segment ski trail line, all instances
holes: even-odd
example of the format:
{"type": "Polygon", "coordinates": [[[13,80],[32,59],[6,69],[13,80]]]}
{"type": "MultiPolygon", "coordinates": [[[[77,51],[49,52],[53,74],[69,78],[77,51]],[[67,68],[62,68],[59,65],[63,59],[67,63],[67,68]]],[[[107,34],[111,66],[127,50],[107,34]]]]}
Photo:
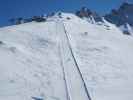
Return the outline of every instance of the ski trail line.
{"type": "Polygon", "coordinates": [[[85,83],[81,72],[80,71],[79,67],[75,58],[70,44],[69,39],[66,32],[64,24],[59,20],[54,22],[56,22],[56,27],[57,33],[59,37],[60,53],[62,61],[62,65],[64,74],[64,79],[66,83],[66,85],[68,100],[91,100],[90,96],[89,94],[85,83]]]}
{"type": "Polygon", "coordinates": [[[61,50],[60,44],[59,46],[59,53],[61,64],[62,69],[63,73],[64,84],[65,84],[66,97],[67,100],[71,100],[70,99],[68,91],[67,83],[66,79],[65,70],[63,64],[61,53],[60,49],[61,50]]]}
{"type": "Polygon", "coordinates": [[[71,54],[76,65],[76,66],[81,78],[84,85],[85,90],[87,95],[89,99],[90,100],[91,100],[91,98],[87,88],[87,86],[84,80],[83,76],[81,72],[78,64],[74,55],[70,41],[70,39],[65,28],[65,26],[63,22],[62,23],[66,37],[68,41],[69,49],[70,47],[71,54]]]}

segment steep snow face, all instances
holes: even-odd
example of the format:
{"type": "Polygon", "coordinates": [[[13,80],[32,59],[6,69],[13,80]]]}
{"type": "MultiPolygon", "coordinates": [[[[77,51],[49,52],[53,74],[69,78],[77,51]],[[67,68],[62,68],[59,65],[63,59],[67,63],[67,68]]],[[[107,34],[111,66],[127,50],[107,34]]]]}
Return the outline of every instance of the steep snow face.
{"type": "Polygon", "coordinates": [[[68,100],[68,96],[71,100],[75,100],[72,98],[78,98],[79,95],[81,99],[85,97],[85,93],[83,92],[76,97],[76,93],[81,93],[77,91],[88,91],[90,96],[92,100],[129,100],[133,99],[133,85],[133,67],[132,69],[133,63],[132,61],[133,57],[133,38],[122,34],[121,32],[115,25],[111,24],[104,20],[107,25],[98,25],[89,23],[85,20],[79,18],[72,14],[64,13],[60,16],[62,17],[55,16],[47,20],[47,22],[38,23],[34,22],[13,26],[2,28],[0,30],[0,81],[0,100],[36,100],[35,98],[46,100],[68,100]],[[74,66],[78,66],[81,73],[82,77],[78,75],[77,70],[74,66]],[[83,80],[85,82],[85,86],[82,85],[83,80]],[[87,90],[83,89],[86,85],[87,90]],[[73,89],[77,87],[76,91],[73,89]],[[75,60],[76,62],[77,65],[75,65],[75,60]],[[74,57],[72,57],[72,52],[74,57]],[[64,40],[67,39],[67,42],[64,40]],[[80,90],[80,86],[82,87],[80,90]],[[65,32],[67,35],[66,37],[65,32]]]}
{"type": "Polygon", "coordinates": [[[121,29],[123,33],[129,35],[133,35],[133,27],[131,26],[127,23],[125,24],[120,26],[120,31],[121,29]]]}

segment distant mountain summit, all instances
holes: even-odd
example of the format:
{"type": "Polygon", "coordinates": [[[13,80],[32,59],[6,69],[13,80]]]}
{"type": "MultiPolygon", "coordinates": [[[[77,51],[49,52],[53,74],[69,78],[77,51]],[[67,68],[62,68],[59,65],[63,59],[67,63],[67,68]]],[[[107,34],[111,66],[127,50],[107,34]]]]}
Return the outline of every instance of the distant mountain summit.
{"type": "Polygon", "coordinates": [[[92,11],[89,9],[85,7],[82,7],[81,9],[76,12],[76,15],[80,17],[80,18],[84,18],[88,20],[89,22],[94,23],[99,22],[103,22],[102,16],[101,16],[97,13],[93,11],[92,11]]]}
{"type": "Polygon", "coordinates": [[[120,7],[119,9],[113,9],[109,14],[105,15],[105,19],[110,22],[116,24],[118,26],[122,25],[126,23],[129,23],[132,27],[133,25],[133,4],[125,3],[123,3],[120,7]]]}
{"type": "MultiPolygon", "coordinates": [[[[110,27],[109,23],[112,24],[113,24],[119,28],[124,34],[132,35],[133,33],[133,4],[132,4],[125,2],[117,9],[112,9],[110,13],[106,14],[103,16],[100,15],[96,12],[89,9],[85,7],[83,7],[77,11],[76,10],[75,15],[82,19],[83,19],[92,24],[94,24],[104,26],[109,30],[109,25],[110,27]]],[[[49,19],[53,18],[57,19],[55,18],[63,19],[63,15],[62,17],[63,12],[59,11],[60,12],[53,12],[49,14],[36,16],[33,16],[30,18],[25,19],[20,17],[20,18],[11,19],[10,21],[14,26],[14,24],[16,25],[25,23],[34,22],[45,22],[49,19]]],[[[70,20],[71,18],[67,16],[65,19],[70,20]]]]}
{"type": "Polygon", "coordinates": [[[113,9],[110,13],[105,15],[104,18],[108,21],[118,26],[118,28],[119,26],[121,30],[126,34],[133,34],[133,31],[130,30],[133,29],[133,4],[130,4],[126,2],[125,2],[117,9],[113,9]]]}
{"type": "Polygon", "coordinates": [[[76,12],[76,15],[81,18],[84,19],[93,24],[106,25],[105,21],[107,21],[111,23],[116,25],[124,34],[132,35],[133,33],[132,29],[133,31],[133,4],[132,4],[125,2],[117,9],[112,9],[112,10],[109,14],[105,14],[105,16],[101,16],[97,13],[85,7],[82,7],[81,9],[76,12]]]}

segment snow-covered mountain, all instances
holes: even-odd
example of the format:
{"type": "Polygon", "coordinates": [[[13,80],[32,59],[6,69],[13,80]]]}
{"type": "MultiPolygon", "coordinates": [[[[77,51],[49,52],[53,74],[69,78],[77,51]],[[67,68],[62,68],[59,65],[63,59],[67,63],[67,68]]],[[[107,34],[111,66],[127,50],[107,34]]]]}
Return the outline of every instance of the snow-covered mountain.
{"type": "Polygon", "coordinates": [[[104,20],[106,20],[111,23],[116,25],[123,33],[129,35],[133,35],[133,30],[132,32],[133,28],[133,4],[132,4],[125,2],[117,9],[113,9],[109,14],[104,14],[106,15],[102,16],[95,12],[85,7],[82,8],[76,12],[76,15],[83,19],[85,19],[90,23],[101,25],[106,25],[104,20]]]}
{"type": "Polygon", "coordinates": [[[133,98],[133,51],[133,37],[125,35],[123,35],[121,31],[115,25],[110,23],[103,19],[106,24],[100,25],[94,24],[87,21],[78,17],[73,14],[63,13],[59,16],[57,13],[54,17],[49,18],[44,22],[33,22],[10,26],[8,27],[0,28],[0,93],[0,100],[132,100],[133,98]]]}
{"type": "Polygon", "coordinates": [[[133,8],[133,4],[131,4],[126,2],[122,4],[119,9],[113,9],[112,12],[104,16],[106,20],[112,23],[117,25],[123,32],[123,33],[132,35],[133,33],[133,31],[132,32],[131,29],[133,30],[133,8]],[[123,27],[125,28],[120,28],[122,27],[123,27]],[[125,30],[126,28],[126,32],[125,30]]]}

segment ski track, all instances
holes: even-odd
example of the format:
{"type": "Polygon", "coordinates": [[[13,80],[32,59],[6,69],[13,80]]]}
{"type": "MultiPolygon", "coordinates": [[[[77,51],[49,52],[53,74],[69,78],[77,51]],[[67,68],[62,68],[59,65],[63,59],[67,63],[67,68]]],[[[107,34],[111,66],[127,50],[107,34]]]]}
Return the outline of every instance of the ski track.
{"type": "Polygon", "coordinates": [[[56,20],[56,27],[57,33],[60,38],[59,37],[60,41],[60,52],[62,61],[62,65],[64,73],[64,79],[66,83],[65,86],[66,84],[66,92],[68,97],[66,98],[69,100],[91,100],[91,99],[88,92],[86,85],[84,81],[81,73],[75,58],[70,45],[69,39],[65,30],[65,27],[62,21],[58,20],[57,22],[56,20]]]}

